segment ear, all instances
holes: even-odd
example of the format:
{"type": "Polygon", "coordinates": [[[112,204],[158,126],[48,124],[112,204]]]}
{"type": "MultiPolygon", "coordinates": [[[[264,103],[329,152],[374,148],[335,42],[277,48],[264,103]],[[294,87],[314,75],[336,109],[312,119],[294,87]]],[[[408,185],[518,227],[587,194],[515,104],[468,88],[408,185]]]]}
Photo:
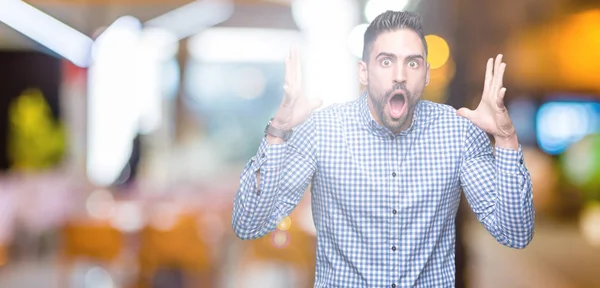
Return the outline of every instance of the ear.
{"type": "Polygon", "coordinates": [[[360,82],[363,86],[367,86],[368,84],[368,76],[367,63],[362,60],[361,59],[358,63],[358,77],[360,82]]]}
{"type": "Polygon", "coordinates": [[[426,69],[426,77],[425,86],[429,86],[428,85],[430,81],[430,66],[429,62],[427,62],[426,69]]]}

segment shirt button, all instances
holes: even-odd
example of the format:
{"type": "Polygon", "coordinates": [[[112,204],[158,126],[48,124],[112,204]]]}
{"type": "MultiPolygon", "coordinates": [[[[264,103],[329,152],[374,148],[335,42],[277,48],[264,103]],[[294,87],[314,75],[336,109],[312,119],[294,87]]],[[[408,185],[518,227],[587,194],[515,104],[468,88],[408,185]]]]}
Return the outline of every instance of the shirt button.
{"type": "Polygon", "coordinates": [[[392,288],[396,288],[396,284],[392,284],[391,286],[392,288]]]}
{"type": "Polygon", "coordinates": [[[256,191],[256,195],[260,196],[261,194],[261,190],[260,189],[256,191]]]}
{"type": "Polygon", "coordinates": [[[393,177],[396,177],[396,173],[394,171],[392,174],[393,177]]]}
{"type": "Polygon", "coordinates": [[[392,246],[392,251],[396,251],[396,246],[392,246]]]}
{"type": "Polygon", "coordinates": [[[265,156],[265,153],[262,153],[261,158],[265,158],[266,154],[265,156]]]}
{"type": "Polygon", "coordinates": [[[523,158],[521,158],[519,162],[521,163],[519,164],[523,164],[524,162],[523,158]]]}
{"type": "Polygon", "coordinates": [[[397,214],[397,210],[395,208],[392,212],[393,214],[397,214]]]}
{"type": "Polygon", "coordinates": [[[394,136],[389,136],[390,140],[394,140],[394,136]]]}

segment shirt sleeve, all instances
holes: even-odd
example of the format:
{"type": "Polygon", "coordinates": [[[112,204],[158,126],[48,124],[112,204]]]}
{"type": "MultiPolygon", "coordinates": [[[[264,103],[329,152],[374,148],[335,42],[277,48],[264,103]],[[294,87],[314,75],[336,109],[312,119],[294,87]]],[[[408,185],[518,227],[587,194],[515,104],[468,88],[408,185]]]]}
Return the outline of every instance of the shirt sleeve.
{"type": "Polygon", "coordinates": [[[266,138],[262,139],[256,155],[249,160],[241,175],[239,188],[235,196],[232,218],[232,226],[237,236],[244,240],[260,238],[274,230],[282,219],[290,214],[300,201],[310,182],[316,170],[316,146],[317,140],[312,116],[295,129],[291,138],[286,143],[269,145],[266,138]],[[257,173],[261,175],[257,186],[257,173]]]}
{"type": "Polygon", "coordinates": [[[465,148],[460,171],[460,181],[467,200],[478,219],[498,242],[508,247],[520,249],[526,247],[533,238],[534,224],[534,210],[531,178],[524,162],[521,146],[516,150],[495,147],[495,156],[493,152],[490,140],[485,132],[469,122],[466,135],[465,148]]]}

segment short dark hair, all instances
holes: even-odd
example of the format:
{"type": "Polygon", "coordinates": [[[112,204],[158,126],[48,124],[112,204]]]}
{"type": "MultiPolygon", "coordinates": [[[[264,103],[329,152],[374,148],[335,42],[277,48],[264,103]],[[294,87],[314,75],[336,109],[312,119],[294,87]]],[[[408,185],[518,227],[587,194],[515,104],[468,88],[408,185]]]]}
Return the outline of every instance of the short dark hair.
{"type": "Polygon", "coordinates": [[[362,57],[363,61],[368,62],[369,57],[373,44],[379,35],[383,33],[405,28],[411,29],[417,33],[421,39],[423,43],[426,55],[428,54],[428,49],[423,30],[421,17],[417,13],[406,11],[393,11],[389,10],[377,16],[369,25],[364,35],[363,53],[362,57]]]}

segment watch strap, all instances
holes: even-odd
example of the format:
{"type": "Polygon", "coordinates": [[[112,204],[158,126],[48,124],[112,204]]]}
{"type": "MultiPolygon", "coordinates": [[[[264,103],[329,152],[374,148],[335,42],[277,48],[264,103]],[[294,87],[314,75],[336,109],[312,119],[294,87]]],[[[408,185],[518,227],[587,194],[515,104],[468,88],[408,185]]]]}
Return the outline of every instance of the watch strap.
{"type": "Polygon", "coordinates": [[[291,135],[292,130],[285,130],[275,127],[271,124],[273,119],[271,119],[265,129],[265,133],[275,137],[277,137],[287,141],[291,135]]]}

